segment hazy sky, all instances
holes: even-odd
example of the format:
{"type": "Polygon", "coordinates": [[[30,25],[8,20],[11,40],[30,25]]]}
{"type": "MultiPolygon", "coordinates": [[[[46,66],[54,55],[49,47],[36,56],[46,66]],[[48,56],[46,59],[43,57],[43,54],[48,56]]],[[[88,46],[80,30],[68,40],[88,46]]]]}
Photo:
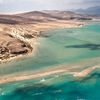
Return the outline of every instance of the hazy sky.
{"type": "Polygon", "coordinates": [[[17,11],[22,11],[37,10],[62,10],[71,9],[86,8],[92,6],[100,6],[100,0],[0,0],[0,11],[12,11],[10,12],[17,11]]]}

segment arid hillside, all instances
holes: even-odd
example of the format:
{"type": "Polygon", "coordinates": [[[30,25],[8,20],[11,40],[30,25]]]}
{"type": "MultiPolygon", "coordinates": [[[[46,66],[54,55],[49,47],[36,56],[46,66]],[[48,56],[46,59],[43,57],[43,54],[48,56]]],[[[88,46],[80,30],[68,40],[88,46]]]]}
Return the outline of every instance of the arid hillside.
{"type": "Polygon", "coordinates": [[[91,21],[91,18],[93,18],[87,15],[78,14],[73,12],[67,11],[58,11],[54,10],[56,11],[46,10],[41,12],[39,11],[34,11],[25,13],[17,14],[15,14],[21,17],[34,19],[44,21],[48,20],[47,21],[63,20],[69,20],[73,18],[71,17],[76,18],[77,18],[78,21],[78,17],[80,21],[81,18],[84,18],[86,21],[89,17],[91,21]]]}
{"type": "Polygon", "coordinates": [[[33,45],[34,47],[34,40],[36,40],[40,35],[44,36],[47,34],[41,34],[42,31],[51,30],[49,29],[63,28],[78,27],[84,25],[88,20],[92,20],[93,18],[89,16],[85,15],[76,14],[72,12],[60,11],[31,11],[33,12],[19,13],[21,14],[7,15],[0,15],[0,61],[7,59],[11,57],[14,57],[18,55],[25,54],[26,54],[34,50],[33,45]]]}

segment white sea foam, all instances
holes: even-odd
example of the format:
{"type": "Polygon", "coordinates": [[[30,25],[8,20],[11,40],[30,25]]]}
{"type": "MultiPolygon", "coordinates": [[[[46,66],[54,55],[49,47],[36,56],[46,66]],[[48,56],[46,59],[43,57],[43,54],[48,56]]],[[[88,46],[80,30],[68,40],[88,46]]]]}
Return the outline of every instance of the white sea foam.
{"type": "Polygon", "coordinates": [[[42,82],[47,81],[43,78],[40,82],[42,82]]]}

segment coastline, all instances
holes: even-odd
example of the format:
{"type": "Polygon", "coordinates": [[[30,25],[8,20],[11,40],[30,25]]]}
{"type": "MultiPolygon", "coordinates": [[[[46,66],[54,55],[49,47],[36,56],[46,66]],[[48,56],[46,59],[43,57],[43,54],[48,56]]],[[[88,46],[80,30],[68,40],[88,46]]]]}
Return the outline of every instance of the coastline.
{"type": "MultiPolygon", "coordinates": [[[[32,75],[26,75],[28,76],[21,75],[17,77],[18,76],[13,77],[15,76],[10,77],[2,78],[4,79],[0,78],[0,81],[1,79],[0,84],[3,84],[11,82],[19,81],[31,79],[43,77],[56,74],[61,73],[66,73],[71,74],[75,77],[84,77],[89,73],[98,68],[100,67],[92,67],[94,68],[89,68],[85,70],[84,70],[81,72],[71,72],[67,70],[57,70],[45,73],[41,74],[43,73],[32,75]]],[[[21,40],[29,43],[33,49],[32,51],[28,53],[23,55],[19,55],[14,57],[12,57],[6,60],[2,61],[2,63],[4,63],[12,61],[25,56],[31,55],[32,53],[35,54],[34,48],[38,45],[39,45],[38,38],[39,40],[39,36],[36,37],[31,39],[25,39],[21,37],[20,38],[20,34],[17,34],[17,37],[15,33],[14,34],[12,33],[13,36],[16,37],[21,40]]],[[[70,26],[72,25],[68,26],[64,27],[66,26],[58,27],[53,27],[49,26],[52,28],[48,28],[44,29],[44,28],[37,31],[37,30],[36,28],[35,32],[36,30],[38,34],[39,35],[42,30],[43,32],[48,30],[57,29],[67,28],[80,27],[88,23],[86,22],[83,23],[82,21],[82,24],[80,24],[73,26],[74,25],[70,26]]]]}
{"type": "Polygon", "coordinates": [[[9,62],[13,62],[13,61],[18,59],[24,57],[28,56],[32,54],[36,54],[32,52],[35,52],[36,45],[37,47],[39,44],[37,39],[34,40],[33,41],[32,49],[33,48],[35,49],[33,50],[32,51],[25,54],[22,54],[11,57],[8,58],[3,60],[0,59],[0,64],[8,63],[9,62]]]}
{"type": "Polygon", "coordinates": [[[84,70],[80,72],[77,72],[72,75],[75,77],[85,77],[94,70],[100,68],[100,65],[96,65],[96,66],[91,67],[84,70]]]}
{"type": "Polygon", "coordinates": [[[14,57],[14,55],[5,59],[1,60],[3,59],[0,59],[0,64],[9,62],[25,56],[27,56],[33,53],[34,51],[35,46],[39,44],[38,41],[40,35],[41,38],[41,32],[44,32],[49,30],[58,29],[68,28],[81,27],[87,23],[89,22],[87,21],[82,21],[84,22],[80,21],[75,21],[74,24],[72,23],[73,21],[69,24],[66,24],[66,22],[61,22],[63,23],[59,22],[57,24],[51,23],[44,23],[40,24],[40,23],[36,25],[35,29],[34,27],[34,32],[36,32],[37,36],[33,37],[35,38],[30,39],[26,39],[26,38],[22,36],[23,32],[22,33],[20,32],[18,27],[22,28],[20,27],[22,26],[17,25],[19,26],[13,26],[16,28],[11,27],[11,31],[10,29],[11,33],[11,35],[16,38],[22,41],[26,44],[29,44],[30,46],[30,48],[33,48],[29,51],[28,52],[28,53],[16,55],[14,57]]]}
{"type": "MultiPolygon", "coordinates": [[[[33,79],[45,77],[52,75],[63,73],[67,74],[72,75],[75,77],[82,77],[80,78],[85,77],[88,75],[88,74],[97,69],[100,68],[100,65],[95,65],[97,66],[94,66],[87,68],[80,72],[70,72],[69,70],[65,69],[60,69],[48,71],[43,73],[43,72],[38,73],[34,74],[27,75],[27,72],[26,73],[24,71],[23,75],[19,75],[23,73],[19,73],[18,75],[14,74],[5,76],[2,76],[0,79],[0,84],[4,84],[13,82],[17,82],[20,81],[33,79]]],[[[32,73],[30,72],[28,72],[28,73],[32,73]]]]}
{"type": "Polygon", "coordinates": [[[67,71],[65,70],[57,70],[55,71],[47,72],[33,75],[27,75],[29,76],[25,75],[21,76],[16,76],[12,78],[13,77],[9,78],[4,78],[0,80],[0,84],[3,84],[13,82],[27,80],[32,79],[39,78],[47,76],[52,75],[59,73],[63,73],[67,71]]]}

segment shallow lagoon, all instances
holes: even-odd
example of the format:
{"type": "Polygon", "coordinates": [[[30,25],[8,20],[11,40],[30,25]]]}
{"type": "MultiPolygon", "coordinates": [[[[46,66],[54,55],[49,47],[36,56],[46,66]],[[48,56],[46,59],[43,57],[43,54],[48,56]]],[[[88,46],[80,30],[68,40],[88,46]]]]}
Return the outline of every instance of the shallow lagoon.
{"type": "MultiPolygon", "coordinates": [[[[63,29],[48,31],[48,34],[50,34],[50,37],[44,38],[40,38],[39,43],[40,41],[40,45],[36,48],[36,52],[35,56],[29,56],[7,64],[0,65],[0,75],[4,76],[5,75],[16,73],[20,72],[33,71],[34,74],[38,72],[43,71],[54,69],[71,69],[74,71],[79,71],[91,66],[95,65],[100,64],[100,22],[92,22],[85,26],[78,28],[63,29]],[[63,67],[61,66],[59,65],[63,65],[63,67]]],[[[40,81],[42,80],[42,78],[40,78],[32,80],[27,80],[19,82],[15,82],[2,85],[0,86],[4,88],[0,91],[1,94],[0,99],[1,100],[8,100],[8,98],[11,98],[11,100],[81,100],[99,100],[100,98],[99,94],[100,90],[100,86],[99,84],[100,80],[99,76],[100,78],[99,70],[96,70],[88,75],[86,78],[76,78],[71,75],[66,74],[62,73],[63,74],[52,75],[43,79],[44,81],[40,81]]]]}

